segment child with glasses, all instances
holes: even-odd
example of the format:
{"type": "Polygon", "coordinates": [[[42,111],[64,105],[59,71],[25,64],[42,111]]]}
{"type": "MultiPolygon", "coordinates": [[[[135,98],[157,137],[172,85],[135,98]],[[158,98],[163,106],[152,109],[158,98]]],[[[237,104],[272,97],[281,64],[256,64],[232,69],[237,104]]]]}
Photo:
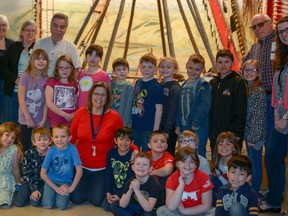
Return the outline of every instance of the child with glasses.
{"type": "MultiPolygon", "coordinates": [[[[179,148],[182,148],[187,146],[193,149],[197,152],[198,150],[199,142],[199,138],[197,134],[191,131],[187,130],[186,130],[179,134],[178,141],[179,148]]],[[[210,167],[209,163],[206,158],[198,154],[199,162],[199,167],[198,169],[203,171],[204,172],[209,175],[211,174],[210,167]]]]}
{"type": "Polygon", "coordinates": [[[77,94],[78,90],[76,83],[75,74],[75,70],[72,59],[68,56],[63,55],[58,58],[55,65],[54,73],[54,77],[49,79],[47,82],[45,90],[46,102],[48,109],[48,118],[50,122],[50,127],[52,128],[56,125],[61,123],[69,126],[78,107],[77,102],[78,98],[77,94]]]}

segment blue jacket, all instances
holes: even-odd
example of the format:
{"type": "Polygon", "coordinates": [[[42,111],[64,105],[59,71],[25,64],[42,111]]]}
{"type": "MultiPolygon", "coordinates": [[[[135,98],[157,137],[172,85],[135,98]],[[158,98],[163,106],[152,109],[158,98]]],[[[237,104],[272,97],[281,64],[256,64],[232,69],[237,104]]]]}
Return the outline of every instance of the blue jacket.
{"type": "MultiPolygon", "coordinates": [[[[192,110],[190,112],[186,121],[187,122],[187,126],[186,127],[192,128],[192,126],[197,127],[208,127],[209,123],[209,113],[211,106],[211,89],[210,85],[204,78],[200,77],[198,81],[195,93],[195,97],[194,97],[192,110]]],[[[186,80],[182,85],[179,93],[178,108],[176,118],[176,127],[180,128],[184,127],[181,123],[181,104],[180,97],[182,93],[183,89],[183,87],[186,83],[189,80],[186,80]]]]}

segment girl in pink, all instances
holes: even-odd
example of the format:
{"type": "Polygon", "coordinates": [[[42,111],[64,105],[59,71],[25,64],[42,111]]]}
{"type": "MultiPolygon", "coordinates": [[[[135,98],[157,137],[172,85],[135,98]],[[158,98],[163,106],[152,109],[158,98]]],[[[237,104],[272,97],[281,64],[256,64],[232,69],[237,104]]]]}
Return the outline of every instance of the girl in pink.
{"type": "Polygon", "coordinates": [[[20,132],[21,142],[23,146],[24,152],[32,147],[31,135],[33,128],[44,127],[47,119],[47,107],[45,102],[45,98],[44,91],[47,80],[48,63],[49,61],[48,54],[42,49],[35,49],[32,53],[29,59],[28,67],[24,73],[20,77],[18,87],[19,114],[18,120],[20,128],[20,132]]]}
{"type": "Polygon", "coordinates": [[[57,59],[54,71],[54,78],[50,78],[47,83],[45,90],[46,102],[48,109],[48,118],[50,122],[50,127],[52,128],[56,125],[61,123],[69,126],[71,122],[75,112],[78,108],[77,103],[77,96],[78,88],[76,84],[75,73],[75,69],[72,60],[69,56],[63,55],[57,59]]]}
{"type": "Polygon", "coordinates": [[[89,92],[93,84],[100,81],[107,83],[110,88],[111,81],[109,75],[105,71],[101,69],[99,64],[103,56],[103,48],[99,45],[95,44],[91,44],[87,49],[85,53],[86,61],[87,65],[88,63],[88,68],[86,69],[81,70],[78,74],[79,96],[79,108],[84,107],[86,107],[87,100],[89,92]]]}

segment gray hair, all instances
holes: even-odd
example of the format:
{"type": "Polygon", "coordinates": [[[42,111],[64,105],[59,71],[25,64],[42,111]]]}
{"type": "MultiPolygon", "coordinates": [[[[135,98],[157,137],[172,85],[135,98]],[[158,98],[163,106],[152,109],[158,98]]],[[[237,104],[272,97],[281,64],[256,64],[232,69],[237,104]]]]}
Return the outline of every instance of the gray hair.
{"type": "Polygon", "coordinates": [[[7,25],[7,29],[9,29],[9,22],[6,16],[2,14],[0,14],[0,21],[1,21],[7,25]]]}
{"type": "Polygon", "coordinates": [[[21,27],[19,35],[19,41],[22,41],[23,39],[23,37],[21,33],[23,32],[21,31],[24,31],[27,26],[31,25],[35,25],[37,28],[37,25],[35,21],[31,20],[28,20],[24,22],[21,27]]]}

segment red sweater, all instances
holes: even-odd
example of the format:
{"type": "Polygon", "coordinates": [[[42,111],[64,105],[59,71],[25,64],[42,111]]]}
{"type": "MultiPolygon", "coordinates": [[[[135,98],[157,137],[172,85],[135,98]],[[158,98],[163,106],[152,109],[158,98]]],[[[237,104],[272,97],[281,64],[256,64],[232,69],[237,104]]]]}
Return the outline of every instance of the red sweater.
{"type": "MultiPolygon", "coordinates": [[[[109,150],[114,147],[114,136],[118,128],[123,127],[123,123],[121,118],[119,114],[111,109],[105,113],[102,121],[100,127],[98,134],[96,138],[96,156],[92,156],[92,133],[90,123],[90,113],[87,109],[83,107],[76,112],[70,127],[72,137],[71,142],[74,143],[78,140],[77,148],[82,162],[82,166],[87,168],[96,169],[106,168],[106,156],[109,150]]],[[[100,121],[101,115],[93,115],[94,129],[95,131],[100,121]]]]}

